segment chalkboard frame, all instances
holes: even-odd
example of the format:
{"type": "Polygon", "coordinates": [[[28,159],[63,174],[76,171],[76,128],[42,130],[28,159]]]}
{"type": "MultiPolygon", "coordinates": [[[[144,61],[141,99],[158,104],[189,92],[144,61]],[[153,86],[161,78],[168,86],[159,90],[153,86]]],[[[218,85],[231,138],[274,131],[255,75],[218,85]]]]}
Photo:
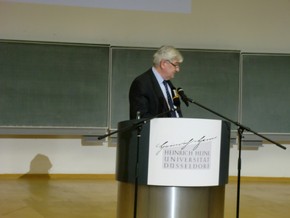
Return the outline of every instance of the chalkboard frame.
{"type": "MultiPolygon", "coordinates": [[[[114,50],[121,49],[131,49],[136,51],[140,50],[149,52],[148,58],[148,62],[144,63],[143,69],[139,68],[134,73],[134,77],[151,67],[151,59],[156,47],[139,47],[117,46],[113,46],[106,44],[71,43],[59,42],[29,41],[23,40],[0,40],[0,43],[40,44],[44,45],[65,46],[81,46],[90,48],[91,47],[104,47],[108,49],[108,53],[104,62],[107,68],[106,76],[106,83],[104,87],[102,87],[102,98],[92,99],[92,101],[98,101],[99,104],[106,104],[104,116],[105,120],[102,125],[86,126],[87,125],[75,126],[68,126],[26,125],[0,125],[0,134],[5,135],[78,135],[101,135],[116,129],[116,120],[111,116],[117,112],[113,110],[118,106],[118,101],[115,102],[114,92],[113,87],[115,86],[114,81],[114,75],[116,72],[114,68],[114,61],[116,61],[114,55],[114,50]]],[[[236,77],[238,77],[238,81],[235,80],[237,91],[234,102],[235,106],[234,116],[228,117],[250,127],[254,130],[277,139],[289,140],[290,136],[290,130],[281,131],[281,129],[266,130],[262,131],[259,127],[243,121],[245,117],[245,108],[246,103],[245,98],[245,74],[247,74],[247,67],[245,67],[245,56],[258,57],[263,57],[267,56],[282,57],[286,56],[290,58],[290,54],[272,53],[256,53],[242,52],[238,50],[199,49],[179,48],[182,53],[186,52],[207,53],[231,53],[238,56],[239,60],[235,62],[236,77]],[[238,68],[239,73],[236,72],[238,68]]],[[[207,100],[197,98],[191,94],[194,93],[185,82],[191,82],[178,78],[178,74],[174,80],[174,84],[179,87],[180,84],[190,98],[191,97],[198,102],[214,110],[207,100]]],[[[182,66],[183,70],[192,66],[186,67],[187,55],[185,55],[185,60],[182,66]]],[[[183,110],[191,110],[182,104],[183,110]]],[[[232,127],[232,132],[235,132],[236,128],[233,124],[232,127]]],[[[223,111],[217,111],[224,115],[228,116],[228,114],[224,114],[223,111]]],[[[125,111],[119,113],[129,113],[127,108],[125,111]]],[[[245,133],[246,136],[252,138],[249,133],[245,133]]],[[[208,118],[199,115],[194,117],[208,118]]],[[[126,63],[122,62],[119,64],[126,66],[126,63]]],[[[130,119],[128,115],[124,120],[130,119]]],[[[131,81],[128,81],[128,87],[129,85],[131,81]]],[[[194,72],[198,72],[196,68],[194,72]]],[[[216,119],[220,119],[217,116],[216,119]]]]}

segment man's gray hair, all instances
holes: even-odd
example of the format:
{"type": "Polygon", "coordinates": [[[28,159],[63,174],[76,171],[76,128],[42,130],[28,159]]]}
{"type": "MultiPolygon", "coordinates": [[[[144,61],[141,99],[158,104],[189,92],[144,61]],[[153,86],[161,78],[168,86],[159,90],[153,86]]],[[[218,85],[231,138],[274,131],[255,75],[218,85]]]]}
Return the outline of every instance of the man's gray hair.
{"type": "Polygon", "coordinates": [[[176,61],[180,63],[184,62],[183,61],[183,57],[179,51],[174,47],[172,46],[165,45],[163,46],[162,46],[157,50],[153,56],[153,65],[155,66],[159,65],[159,63],[163,60],[167,60],[172,62],[176,61]]]}

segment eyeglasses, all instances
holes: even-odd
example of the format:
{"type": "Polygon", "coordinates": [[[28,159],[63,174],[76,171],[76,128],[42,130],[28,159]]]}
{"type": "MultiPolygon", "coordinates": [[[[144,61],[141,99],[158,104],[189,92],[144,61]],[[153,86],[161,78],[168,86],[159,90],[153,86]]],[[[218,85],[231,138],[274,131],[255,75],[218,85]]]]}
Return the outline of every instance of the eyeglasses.
{"type": "Polygon", "coordinates": [[[170,60],[167,60],[167,62],[171,64],[171,65],[177,69],[181,68],[180,67],[180,65],[172,63],[170,60]]]}

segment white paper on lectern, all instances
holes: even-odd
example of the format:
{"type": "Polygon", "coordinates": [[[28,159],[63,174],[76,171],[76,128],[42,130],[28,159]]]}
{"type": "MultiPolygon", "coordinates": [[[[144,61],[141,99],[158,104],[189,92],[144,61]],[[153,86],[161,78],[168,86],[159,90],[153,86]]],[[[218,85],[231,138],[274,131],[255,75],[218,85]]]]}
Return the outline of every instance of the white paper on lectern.
{"type": "Polygon", "coordinates": [[[215,186],[219,184],[219,177],[220,155],[222,121],[218,120],[202,119],[172,118],[159,118],[151,120],[150,125],[149,151],[148,170],[148,185],[171,186],[215,186]]]}

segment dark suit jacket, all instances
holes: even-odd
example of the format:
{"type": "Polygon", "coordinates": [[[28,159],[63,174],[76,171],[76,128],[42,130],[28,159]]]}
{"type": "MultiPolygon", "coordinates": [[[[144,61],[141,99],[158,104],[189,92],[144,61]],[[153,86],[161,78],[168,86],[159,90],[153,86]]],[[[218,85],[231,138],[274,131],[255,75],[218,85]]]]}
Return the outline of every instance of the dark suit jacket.
{"type": "MultiPolygon", "coordinates": [[[[151,68],[149,70],[139,76],[132,82],[129,93],[130,109],[130,119],[136,119],[137,111],[139,111],[141,118],[146,118],[155,116],[164,113],[163,117],[171,117],[170,113],[165,113],[165,112],[169,110],[168,106],[161,89],[155,76],[151,68]]],[[[172,83],[170,83],[171,92],[173,87],[172,83]]]]}

